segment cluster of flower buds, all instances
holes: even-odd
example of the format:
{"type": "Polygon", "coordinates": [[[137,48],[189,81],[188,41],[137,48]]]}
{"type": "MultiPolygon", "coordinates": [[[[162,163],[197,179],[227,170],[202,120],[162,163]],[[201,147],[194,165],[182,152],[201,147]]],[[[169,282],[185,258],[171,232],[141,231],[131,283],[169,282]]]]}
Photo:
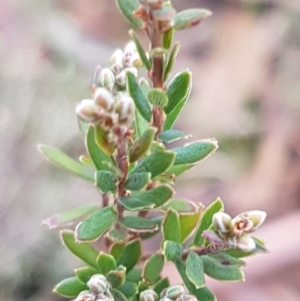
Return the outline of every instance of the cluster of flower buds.
{"type": "Polygon", "coordinates": [[[197,299],[195,296],[186,293],[184,287],[181,285],[174,285],[176,286],[171,286],[165,289],[161,292],[160,297],[154,290],[150,289],[146,290],[140,293],[140,301],[197,301],[197,299]]]}
{"type": "Polygon", "coordinates": [[[96,274],[91,277],[87,284],[90,289],[91,290],[82,291],[75,300],[76,301],[114,301],[113,295],[111,294],[110,289],[110,285],[105,276],[104,276],[100,274],[96,274]]]}
{"type": "Polygon", "coordinates": [[[223,212],[219,212],[213,215],[213,224],[214,230],[209,230],[204,232],[203,236],[212,242],[218,244],[224,243],[241,251],[247,252],[256,249],[256,244],[253,238],[249,234],[255,231],[264,221],[266,217],[266,213],[263,211],[256,210],[244,212],[232,218],[227,214],[223,212]]]}

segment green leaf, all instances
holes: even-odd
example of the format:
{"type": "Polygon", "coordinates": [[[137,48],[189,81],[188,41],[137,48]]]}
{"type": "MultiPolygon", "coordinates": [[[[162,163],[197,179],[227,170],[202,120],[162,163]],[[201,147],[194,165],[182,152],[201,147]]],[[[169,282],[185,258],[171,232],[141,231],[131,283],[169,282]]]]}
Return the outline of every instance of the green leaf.
{"type": "Polygon", "coordinates": [[[162,226],[163,237],[164,241],[168,241],[181,242],[180,232],[180,223],[179,216],[178,212],[175,211],[171,209],[169,209],[163,221],[162,226]]]}
{"type": "Polygon", "coordinates": [[[109,253],[117,260],[119,259],[124,250],[125,246],[125,244],[116,243],[114,244],[110,247],[109,253]]]}
{"type": "Polygon", "coordinates": [[[168,78],[173,68],[175,61],[176,58],[179,52],[180,48],[180,43],[176,43],[173,48],[168,61],[165,68],[163,77],[164,81],[165,82],[168,78]]]}
{"type": "Polygon", "coordinates": [[[130,37],[132,38],[136,46],[137,51],[143,64],[145,68],[149,71],[151,70],[151,66],[146,54],[142,45],[138,37],[135,32],[131,29],[129,32],[130,37]]]}
{"type": "Polygon", "coordinates": [[[160,295],[162,291],[166,288],[170,286],[170,283],[168,278],[163,278],[161,279],[157,282],[156,283],[153,288],[154,291],[159,295],[160,295]]]}
{"type": "MultiPolygon", "coordinates": [[[[136,283],[128,281],[124,281],[126,282],[119,288],[119,292],[120,291],[129,299],[138,294],[138,288],[136,283]]],[[[128,278],[129,277],[125,278],[128,279],[128,278]]]]}
{"type": "Polygon", "coordinates": [[[122,266],[119,266],[118,269],[114,270],[112,270],[108,272],[106,277],[107,279],[110,283],[112,287],[116,288],[120,287],[125,283],[126,275],[126,267],[122,266]]]}
{"type": "Polygon", "coordinates": [[[117,180],[118,182],[116,175],[110,171],[104,170],[100,170],[95,173],[95,183],[102,193],[106,193],[110,192],[112,193],[116,192],[117,188],[117,180]]]}
{"type": "Polygon", "coordinates": [[[97,263],[99,268],[101,272],[101,274],[106,275],[109,271],[114,270],[117,268],[116,260],[115,259],[112,255],[101,252],[97,258],[97,263]]]}
{"type": "Polygon", "coordinates": [[[126,244],[121,255],[117,261],[118,265],[122,265],[126,267],[128,272],[133,269],[140,259],[142,251],[141,248],[141,243],[140,239],[130,241],[127,245],[126,244]]]}
{"type": "Polygon", "coordinates": [[[191,85],[191,74],[188,70],[183,72],[179,73],[173,78],[169,84],[166,92],[169,100],[167,105],[164,109],[165,113],[168,114],[172,112],[176,107],[178,105],[185,99],[189,92],[191,85]]]}
{"type": "Polygon", "coordinates": [[[105,207],[82,222],[77,226],[75,235],[77,240],[82,242],[86,241],[90,242],[98,240],[104,232],[108,230],[110,226],[112,226],[114,222],[116,222],[118,215],[117,211],[112,207],[105,207]]]}
{"type": "Polygon", "coordinates": [[[163,48],[168,49],[171,47],[173,41],[174,33],[175,32],[173,28],[172,28],[168,29],[168,30],[164,32],[163,37],[163,48]]]}
{"type": "Polygon", "coordinates": [[[113,288],[113,289],[110,290],[113,296],[113,300],[116,301],[128,301],[125,295],[119,290],[113,288]]]}
{"type": "Polygon", "coordinates": [[[130,175],[143,172],[147,172],[151,173],[151,178],[153,179],[167,170],[168,170],[173,163],[175,158],[175,154],[169,151],[157,151],[150,155],[140,162],[130,171],[130,175]]]}
{"type": "Polygon", "coordinates": [[[107,238],[113,242],[116,242],[121,243],[125,242],[129,239],[129,235],[128,235],[126,230],[124,229],[112,229],[106,234],[107,236],[107,238]]]}
{"type": "Polygon", "coordinates": [[[186,146],[173,149],[172,150],[176,155],[175,162],[174,160],[174,165],[191,164],[197,163],[198,162],[206,158],[210,155],[218,148],[218,143],[214,140],[201,140],[201,141],[186,145],[186,146]]]}
{"type": "Polygon", "coordinates": [[[212,12],[208,10],[204,9],[198,9],[192,8],[194,9],[189,9],[181,11],[182,12],[177,13],[173,21],[173,26],[175,30],[183,30],[197,25],[203,20],[208,17],[212,15],[212,12]]]}
{"type": "Polygon", "coordinates": [[[200,257],[193,252],[191,252],[188,256],[186,262],[186,274],[189,279],[194,285],[197,289],[205,286],[204,268],[203,263],[200,257]]]}
{"type": "Polygon", "coordinates": [[[99,148],[95,141],[95,127],[92,125],[90,125],[86,136],[86,146],[88,153],[92,160],[97,170],[110,170],[107,163],[111,163],[111,158],[103,151],[99,148]]]}
{"type": "Polygon", "coordinates": [[[108,136],[108,132],[103,129],[102,127],[98,126],[96,126],[95,129],[95,141],[97,145],[102,151],[108,155],[112,155],[114,152],[116,148],[116,147],[109,142],[108,136]]]}
{"type": "Polygon", "coordinates": [[[123,186],[124,186],[125,189],[130,190],[137,191],[142,189],[148,184],[149,184],[151,177],[151,173],[145,172],[141,172],[141,173],[129,175],[123,186]]]}
{"type": "Polygon", "coordinates": [[[151,232],[147,233],[140,233],[140,236],[142,240],[151,238],[152,237],[159,233],[160,233],[160,229],[163,218],[163,216],[157,216],[152,218],[151,217],[151,221],[153,221],[158,226],[156,230],[150,233],[151,232]]]}
{"type": "Polygon", "coordinates": [[[58,228],[56,227],[66,226],[71,224],[99,210],[99,206],[97,205],[87,205],[79,207],[60,213],[56,214],[53,216],[43,221],[43,224],[47,225],[51,229],[58,228]]]}
{"type": "Polygon", "coordinates": [[[155,283],[155,281],[159,278],[164,266],[164,256],[161,254],[155,254],[150,257],[150,258],[146,260],[144,265],[142,275],[145,282],[150,284],[155,283]]]}
{"type": "Polygon", "coordinates": [[[86,290],[88,289],[87,285],[78,280],[77,277],[72,277],[65,279],[56,285],[53,291],[58,294],[64,297],[71,298],[75,298],[81,291],[86,290]]]}
{"type": "Polygon", "coordinates": [[[141,276],[142,271],[141,269],[137,269],[135,268],[133,269],[127,273],[126,278],[128,281],[137,283],[142,279],[141,276]]]}
{"type": "Polygon", "coordinates": [[[136,28],[141,28],[142,26],[142,22],[141,20],[134,17],[133,15],[134,11],[135,11],[139,8],[140,4],[138,0],[116,0],[117,7],[131,25],[136,28]]]}
{"type": "Polygon", "coordinates": [[[162,132],[164,133],[159,134],[158,137],[159,139],[166,143],[171,143],[181,139],[187,139],[191,137],[193,135],[187,134],[179,130],[171,129],[173,130],[169,130],[162,132]]]}
{"type": "Polygon", "coordinates": [[[119,203],[120,203],[128,210],[143,210],[147,209],[160,207],[170,200],[172,197],[174,192],[173,191],[169,186],[165,185],[161,185],[153,189],[145,191],[146,192],[136,193],[135,195],[131,197],[127,197],[119,198],[119,203]]]}
{"type": "Polygon", "coordinates": [[[75,273],[78,279],[83,283],[87,283],[93,275],[98,274],[99,274],[99,271],[91,267],[87,266],[88,267],[84,267],[76,269],[75,268],[75,273]]]}
{"type": "Polygon", "coordinates": [[[167,171],[167,173],[172,174],[176,176],[178,176],[182,174],[190,169],[196,165],[194,164],[183,164],[179,165],[174,165],[170,167],[167,171]]]}
{"type": "Polygon", "coordinates": [[[143,218],[136,216],[126,216],[128,217],[123,217],[123,218],[119,220],[120,224],[129,229],[133,232],[143,233],[152,232],[156,231],[158,227],[155,223],[148,219],[143,218]]]}
{"type": "Polygon", "coordinates": [[[50,162],[76,175],[90,181],[93,181],[94,177],[94,173],[93,171],[82,164],[76,161],[67,155],[67,154],[60,150],[52,147],[42,145],[38,145],[39,149],[46,157],[50,162]]]}
{"type": "Polygon", "coordinates": [[[163,209],[161,210],[167,211],[168,209],[172,209],[178,212],[179,214],[184,212],[187,213],[194,213],[195,211],[195,204],[192,202],[188,200],[178,199],[173,199],[161,208],[163,209]]]}
{"type": "Polygon", "coordinates": [[[95,250],[90,244],[86,243],[80,243],[76,242],[74,235],[74,232],[65,230],[60,232],[61,238],[63,242],[63,243],[72,253],[90,266],[96,269],[98,269],[98,264],[97,266],[96,260],[98,256],[98,251],[95,250]]]}
{"type": "Polygon", "coordinates": [[[127,88],[128,92],[133,99],[135,103],[137,109],[141,115],[146,121],[150,122],[152,118],[152,111],[150,105],[147,100],[138,84],[136,77],[131,72],[127,72],[126,74],[127,78],[127,88]]]}
{"type": "Polygon", "coordinates": [[[216,301],[216,298],[212,292],[206,287],[198,288],[198,290],[192,282],[191,282],[186,274],[186,263],[182,261],[179,260],[174,262],[177,269],[185,285],[190,293],[196,296],[198,300],[212,301],[216,301]]]}
{"type": "Polygon", "coordinates": [[[195,234],[193,245],[194,243],[194,246],[200,246],[204,244],[205,239],[202,235],[203,231],[209,229],[212,224],[212,219],[214,214],[220,211],[224,211],[224,208],[222,200],[218,198],[218,199],[208,206],[205,210],[202,216],[200,224],[195,234]]]}
{"type": "Polygon", "coordinates": [[[166,93],[162,89],[158,88],[152,88],[147,95],[147,98],[150,103],[155,107],[159,107],[161,108],[165,107],[168,103],[168,98],[166,93]]]}
{"type": "Polygon", "coordinates": [[[207,255],[202,255],[201,258],[204,264],[204,272],[209,276],[212,278],[223,281],[244,281],[244,274],[242,270],[239,267],[235,266],[227,265],[223,265],[213,258],[207,255]]]}
{"type": "Polygon", "coordinates": [[[194,212],[190,213],[181,213],[179,214],[180,226],[181,242],[184,242],[194,230],[197,226],[201,217],[202,209],[202,207],[198,206],[195,203],[194,205],[195,207],[194,212]]]}
{"type": "Polygon", "coordinates": [[[141,137],[136,140],[129,150],[129,162],[131,163],[135,162],[145,155],[150,148],[153,140],[157,131],[157,129],[152,127],[150,127],[143,133],[141,137]]]}
{"type": "Polygon", "coordinates": [[[168,261],[176,262],[180,260],[182,255],[183,249],[182,245],[173,241],[165,241],[163,245],[165,260],[168,261]]]}
{"type": "Polygon", "coordinates": [[[242,266],[246,266],[246,262],[242,260],[231,256],[223,252],[218,252],[220,253],[214,253],[209,255],[209,256],[217,261],[223,265],[232,265],[240,267],[242,266]]]}

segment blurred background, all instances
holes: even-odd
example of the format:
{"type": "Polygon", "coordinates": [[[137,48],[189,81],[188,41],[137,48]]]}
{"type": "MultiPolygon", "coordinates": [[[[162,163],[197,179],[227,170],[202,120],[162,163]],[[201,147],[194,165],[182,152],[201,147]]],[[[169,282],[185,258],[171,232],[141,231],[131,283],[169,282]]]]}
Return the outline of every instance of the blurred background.
{"type": "MultiPolygon", "coordinates": [[[[198,27],[177,34],[176,39],[181,41],[182,46],[174,72],[188,68],[193,72],[193,89],[191,98],[175,128],[194,134],[192,139],[216,138],[220,145],[218,152],[179,179],[176,186],[176,195],[207,205],[220,195],[225,203],[227,212],[233,215],[245,210],[258,209],[267,211],[268,219],[258,234],[268,245],[271,254],[251,258],[245,271],[247,282],[237,284],[208,282],[221,301],[282,301],[300,300],[300,127],[300,0],[192,0],[186,1],[174,0],[173,4],[178,11],[187,7],[204,7],[212,10],[215,14],[198,27]]],[[[11,301],[35,300],[54,301],[63,300],[51,292],[54,285],[62,279],[71,275],[74,268],[81,264],[61,245],[58,232],[41,226],[41,221],[57,212],[90,202],[98,202],[101,198],[91,185],[64,172],[44,161],[37,149],[38,143],[59,147],[76,159],[84,152],[84,144],[78,130],[74,109],[79,100],[88,97],[94,69],[99,64],[106,65],[114,47],[124,45],[128,39],[128,25],[118,12],[112,0],[1,0],[0,19],[0,250],[0,300],[11,301]]],[[[171,268],[167,273],[174,275],[174,284],[178,278],[171,268]]]]}

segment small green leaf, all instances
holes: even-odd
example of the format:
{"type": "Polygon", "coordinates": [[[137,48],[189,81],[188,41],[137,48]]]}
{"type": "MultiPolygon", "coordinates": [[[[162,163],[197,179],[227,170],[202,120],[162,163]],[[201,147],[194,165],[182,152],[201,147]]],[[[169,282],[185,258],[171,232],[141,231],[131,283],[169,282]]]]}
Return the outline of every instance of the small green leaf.
{"type": "Polygon", "coordinates": [[[182,245],[173,241],[165,241],[163,245],[165,260],[168,261],[176,262],[180,260],[182,255],[183,249],[182,245]]]}
{"type": "Polygon", "coordinates": [[[162,89],[158,88],[153,88],[155,89],[151,89],[147,95],[147,98],[150,103],[155,107],[159,107],[164,108],[168,103],[168,97],[167,95],[162,89]]]}
{"type": "Polygon", "coordinates": [[[204,271],[203,263],[200,257],[193,252],[191,252],[188,256],[186,262],[186,274],[190,281],[194,284],[197,289],[205,286],[205,282],[204,271]]]}
{"type": "Polygon", "coordinates": [[[129,236],[126,230],[124,229],[111,229],[106,235],[108,239],[112,241],[112,242],[116,242],[121,243],[126,242],[129,238],[129,236]]]}
{"type": "Polygon", "coordinates": [[[209,256],[217,261],[223,265],[232,265],[241,267],[242,266],[246,266],[246,262],[245,261],[231,256],[223,252],[218,252],[220,253],[214,253],[209,255],[209,256]]]}
{"type": "Polygon", "coordinates": [[[72,277],[65,279],[56,285],[53,291],[58,294],[64,297],[71,298],[75,298],[81,291],[86,290],[88,289],[87,285],[78,280],[77,277],[72,277]]]}
{"type": "Polygon", "coordinates": [[[120,287],[125,283],[126,275],[126,267],[122,266],[119,266],[118,269],[114,270],[112,270],[108,272],[106,277],[109,282],[110,283],[112,287],[116,288],[120,287]]]}
{"type": "Polygon", "coordinates": [[[161,210],[167,211],[168,209],[172,209],[178,212],[179,213],[185,212],[186,213],[192,213],[195,211],[195,207],[194,203],[188,200],[178,199],[173,199],[161,208],[163,209],[161,210]]]}
{"type": "Polygon", "coordinates": [[[82,164],[76,161],[67,155],[67,154],[60,150],[52,147],[41,145],[39,145],[39,149],[46,157],[50,162],[70,172],[87,180],[92,181],[93,181],[94,176],[94,172],[90,169],[82,164]]]}
{"type": "Polygon", "coordinates": [[[194,243],[194,246],[200,246],[204,243],[205,239],[202,235],[203,231],[209,229],[212,224],[212,219],[214,214],[220,211],[224,210],[223,202],[218,197],[218,199],[208,206],[205,210],[202,216],[200,224],[195,234],[193,245],[194,243]]]}
{"type": "Polygon", "coordinates": [[[101,252],[97,258],[97,263],[101,272],[101,274],[106,275],[109,271],[114,270],[117,268],[116,260],[115,259],[112,255],[101,252]]]}
{"type": "Polygon", "coordinates": [[[194,205],[195,207],[194,212],[190,213],[180,213],[179,216],[180,224],[181,242],[184,242],[194,230],[197,226],[201,217],[202,209],[202,207],[195,204],[194,205]]]}
{"type": "Polygon", "coordinates": [[[140,239],[136,239],[136,240],[131,241],[126,245],[125,246],[121,254],[121,255],[117,261],[118,265],[122,265],[126,267],[128,272],[133,269],[140,259],[142,250],[141,249],[141,243],[140,239]]]}
{"type": "Polygon", "coordinates": [[[173,48],[168,61],[165,68],[164,73],[164,77],[163,75],[164,82],[167,81],[168,78],[173,68],[175,61],[176,58],[179,52],[180,48],[180,43],[176,43],[173,48]]]}
{"type": "Polygon", "coordinates": [[[140,236],[142,240],[151,238],[152,237],[159,233],[160,233],[160,228],[162,223],[163,217],[164,216],[157,216],[150,219],[150,220],[154,222],[158,226],[156,230],[150,233],[151,232],[145,233],[140,233],[140,236]]]}
{"type": "Polygon", "coordinates": [[[208,17],[212,15],[212,12],[208,10],[204,9],[198,9],[192,8],[194,9],[189,9],[181,11],[182,12],[177,13],[173,21],[173,26],[175,30],[183,30],[197,25],[203,20],[208,17]]]}
{"type": "Polygon", "coordinates": [[[150,127],[143,133],[141,137],[136,140],[129,150],[129,162],[131,163],[135,162],[145,155],[150,148],[153,140],[157,131],[157,129],[152,127],[150,127]]]}
{"type": "Polygon", "coordinates": [[[157,282],[155,284],[153,288],[154,291],[159,295],[160,295],[162,291],[166,288],[170,286],[170,283],[168,278],[163,278],[161,279],[157,282]]]}
{"type": "Polygon", "coordinates": [[[164,32],[163,37],[163,46],[165,49],[169,49],[171,46],[173,41],[174,33],[175,32],[173,28],[172,28],[168,29],[168,30],[164,32]]]}
{"type": "Polygon", "coordinates": [[[60,232],[61,238],[63,242],[63,243],[72,253],[90,266],[96,269],[98,269],[98,264],[97,266],[96,260],[98,255],[98,251],[95,250],[90,244],[86,243],[80,243],[76,242],[74,235],[74,232],[65,230],[60,232]]]}
{"type": "Polygon", "coordinates": [[[117,188],[117,180],[118,182],[116,175],[110,171],[104,170],[100,170],[95,173],[95,183],[102,193],[106,193],[110,192],[112,193],[116,192],[117,188]]]}
{"type": "Polygon", "coordinates": [[[180,223],[179,216],[178,212],[175,211],[171,209],[169,209],[163,221],[162,226],[163,237],[164,241],[168,241],[181,242],[180,232],[180,223]]]}
{"type": "Polygon", "coordinates": [[[78,279],[83,283],[87,283],[93,275],[98,274],[99,274],[99,271],[91,267],[83,267],[81,268],[75,269],[75,273],[78,279]]]}
{"type": "Polygon", "coordinates": [[[119,259],[124,250],[125,246],[126,245],[122,243],[117,243],[113,244],[110,248],[109,253],[117,260],[119,259]]]}
{"type": "Polygon", "coordinates": [[[182,174],[195,166],[195,164],[182,164],[180,165],[174,165],[170,167],[167,171],[167,173],[172,174],[176,176],[178,176],[182,174]]]}
{"type": "Polygon", "coordinates": [[[127,72],[126,74],[127,78],[127,88],[128,92],[133,99],[135,103],[137,109],[141,115],[146,121],[150,122],[152,118],[152,111],[150,106],[139,85],[135,76],[131,72],[127,72]]]}
{"type": "Polygon", "coordinates": [[[159,134],[158,137],[159,139],[166,143],[171,143],[181,139],[187,139],[193,136],[189,134],[187,134],[179,130],[171,129],[173,130],[169,130],[162,132],[164,133],[159,134]]]}
{"type": "Polygon", "coordinates": [[[170,113],[185,99],[189,92],[191,85],[191,72],[187,71],[186,71],[179,73],[173,78],[169,84],[166,92],[169,100],[168,104],[164,109],[164,110],[168,115],[170,113]]]}
{"type": "Polygon", "coordinates": [[[136,28],[141,28],[142,26],[142,22],[141,20],[134,17],[133,15],[134,11],[135,11],[139,8],[140,4],[138,0],[116,0],[117,7],[131,25],[136,28]]]}
{"type": "Polygon", "coordinates": [[[141,172],[141,173],[129,175],[123,186],[124,186],[125,189],[130,190],[137,191],[142,189],[148,184],[149,184],[151,177],[151,173],[145,172],[141,172]]]}
{"type": "Polygon", "coordinates": [[[119,290],[113,288],[113,289],[110,290],[113,296],[113,300],[116,301],[128,301],[125,295],[119,290]]]}
{"type": "Polygon", "coordinates": [[[58,228],[56,227],[66,226],[71,224],[83,218],[88,216],[94,212],[99,210],[99,206],[97,205],[85,205],[87,206],[83,206],[72,209],[71,210],[56,214],[53,216],[43,221],[43,224],[47,225],[51,229],[58,228]]]}
{"type": "Polygon", "coordinates": [[[137,269],[135,268],[133,269],[127,273],[126,278],[128,281],[138,283],[141,279],[142,281],[141,275],[142,271],[141,269],[137,269]]]}
{"type": "Polygon", "coordinates": [[[161,272],[162,272],[164,265],[164,258],[162,254],[155,254],[145,261],[142,274],[143,277],[146,282],[146,283],[153,284],[159,277],[161,272]]]}
{"type": "MultiPolygon", "coordinates": [[[[125,281],[125,282],[122,286],[118,288],[119,290],[120,291],[129,299],[138,294],[138,288],[136,283],[128,281],[125,281]]],[[[127,280],[128,278],[128,274],[126,278],[127,280]]]]}
{"type": "Polygon", "coordinates": [[[207,255],[202,255],[201,258],[204,264],[204,272],[209,276],[212,278],[223,281],[244,281],[244,274],[242,270],[239,267],[235,266],[227,265],[223,265],[213,258],[207,255]]]}
{"type": "Polygon", "coordinates": [[[112,155],[114,152],[116,148],[116,147],[109,142],[108,136],[108,132],[103,129],[102,127],[98,126],[96,126],[95,129],[95,141],[97,145],[102,151],[108,155],[112,155]]]}
{"type": "Polygon", "coordinates": [[[151,178],[153,179],[167,170],[168,170],[173,163],[175,158],[175,154],[169,151],[157,151],[150,155],[140,162],[130,171],[130,175],[137,173],[146,172],[152,173],[151,174],[151,178]]]}
{"type": "Polygon", "coordinates": [[[81,242],[86,241],[90,242],[95,241],[100,238],[103,233],[109,229],[117,219],[118,214],[116,210],[112,207],[105,207],[82,222],[77,226],[76,231],[76,240],[81,241],[81,242]]]}
{"type": "Polygon", "coordinates": [[[218,148],[218,143],[214,140],[200,140],[202,141],[195,142],[191,144],[186,145],[186,146],[173,149],[172,150],[176,155],[175,162],[174,160],[174,165],[190,164],[194,164],[206,158],[210,155],[218,148]]]}
{"type": "Polygon", "coordinates": [[[206,287],[198,288],[198,290],[192,282],[191,282],[186,274],[186,263],[182,261],[179,260],[174,262],[177,269],[185,285],[190,293],[196,296],[198,300],[212,301],[216,301],[216,298],[212,292],[206,287]]]}
{"type": "Polygon", "coordinates": [[[129,229],[133,232],[143,233],[152,232],[156,231],[158,227],[155,223],[148,219],[143,218],[136,216],[126,216],[128,217],[123,217],[123,218],[119,220],[120,224],[129,229]]]}
{"type": "Polygon", "coordinates": [[[133,40],[136,46],[137,51],[143,64],[145,68],[149,71],[151,70],[151,66],[146,54],[142,45],[138,37],[133,30],[130,30],[129,33],[130,36],[133,40]]]}
{"type": "Polygon", "coordinates": [[[155,204],[150,201],[146,200],[142,200],[134,196],[132,197],[124,197],[118,198],[118,202],[127,210],[133,211],[137,211],[150,209],[155,207],[155,204]]]}

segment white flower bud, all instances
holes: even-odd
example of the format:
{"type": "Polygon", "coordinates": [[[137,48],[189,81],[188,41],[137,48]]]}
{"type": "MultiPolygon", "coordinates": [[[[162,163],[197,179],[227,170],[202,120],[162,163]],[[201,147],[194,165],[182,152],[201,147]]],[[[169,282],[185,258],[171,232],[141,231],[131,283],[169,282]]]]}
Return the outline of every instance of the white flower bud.
{"type": "Polygon", "coordinates": [[[130,56],[137,52],[136,46],[134,42],[132,41],[131,41],[127,43],[124,49],[124,53],[125,59],[130,56]]]}
{"type": "Polygon", "coordinates": [[[115,78],[114,74],[110,68],[104,68],[100,73],[98,78],[98,82],[100,86],[105,88],[111,91],[113,90],[115,83],[115,78]]]}
{"type": "Polygon", "coordinates": [[[122,96],[116,105],[116,113],[118,114],[119,118],[119,123],[122,124],[129,124],[133,118],[135,113],[135,106],[132,98],[128,96],[122,96]]]}
{"type": "Polygon", "coordinates": [[[218,212],[214,214],[212,220],[215,231],[216,231],[219,233],[225,234],[225,233],[229,232],[230,228],[231,217],[227,214],[223,212],[218,212]]]}
{"type": "Polygon", "coordinates": [[[99,117],[98,114],[101,113],[97,109],[93,100],[89,99],[83,99],[76,107],[76,113],[79,118],[87,122],[91,122],[95,121],[99,117]]]}
{"type": "MultiPolygon", "coordinates": [[[[265,220],[267,215],[266,212],[258,210],[255,210],[251,211],[247,211],[242,213],[238,215],[238,217],[245,218],[252,222],[252,228],[250,229],[251,231],[252,232],[258,228],[265,220]]],[[[248,231],[247,233],[249,233],[248,231]]]]}
{"type": "Polygon", "coordinates": [[[198,301],[196,297],[194,295],[188,294],[183,294],[177,298],[176,301],[198,301]]]}
{"type": "Polygon", "coordinates": [[[112,55],[110,59],[110,63],[111,67],[115,74],[118,74],[124,67],[124,53],[121,49],[117,49],[112,55]]]}
{"type": "Polygon", "coordinates": [[[142,66],[143,64],[138,53],[133,53],[128,59],[127,58],[125,63],[127,67],[133,67],[138,68],[142,66]]]}
{"type": "Polygon", "coordinates": [[[211,230],[205,230],[202,235],[202,237],[206,238],[206,239],[215,244],[219,244],[224,243],[224,241],[225,237],[220,236],[219,233],[216,232],[211,230]]]}
{"type": "Polygon", "coordinates": [[[169,299],[175,300],[185,292],[184,289],[185,288],[181,285],[176,285],[174,286],[168,287],[166,293],[166,297],[171,298],[169,299]]]}
{"type": "Polygon", "coordinates": [[[120,72],[116,77],[116,83],[119,87],[124,88],[126,87],[126,73],[129,72],[133,73],[137,78],[138,74],[136,67],[128,67],[120,72]]]}
{"type": "Polygon", "coordinates": [[[96,105],[106,110],[106,111],[110,112],[113,110],[115,103],[113,95],[106,89],[104,88],[99,88],[95,91],[94,100],[96,105]]]}
{"type": "Polygon", "coordinates": [[[155,291],[151,289],[149,289],[142,291],[140,294],[140,301],[156,301],[158,300],[158,296],[156,292],[155,291]]]}
{"type": "Polygon", "coordinates": [[[97,294],[97,297],[95,301],[114,301],[113,297],[111,297],[106,294],[97,294]]]}
{"type": "Polygon", "coordinates": [[[97,275],[93,275],[87,283],[88,287],[90,288],[92,292],[99,294],[104,294],[107,290],[109,288],[109,284],[107,280],[106,281],[106,277],[100,274],[95,274],[97,275]]]}
{"type": "Polygon", "coordinates": [[[255,241],[254,241],[252,237],[251,237],[246,234],[239,236],[233,236],[231,237],[227,240],[228,244],[240,251],[247,252],[254,250],[256,247],[255,241]]]}
{"type": "Polygon", "coordinates": [[[95,299],[95,295],[89,291],[85,290],[86,291],[82,291],[77,297],[74,301],[94,301],[95,299]]]}

